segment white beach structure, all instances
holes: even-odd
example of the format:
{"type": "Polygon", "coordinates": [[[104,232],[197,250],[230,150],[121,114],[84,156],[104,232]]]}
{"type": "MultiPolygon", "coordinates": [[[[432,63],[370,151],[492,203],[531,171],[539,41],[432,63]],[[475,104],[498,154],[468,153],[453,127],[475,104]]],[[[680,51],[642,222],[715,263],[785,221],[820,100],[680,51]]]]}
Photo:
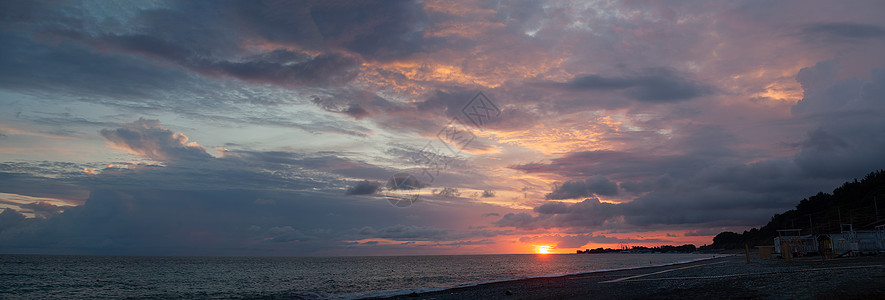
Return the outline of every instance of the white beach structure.
{"type": "Polygon", "coordinates": [[[825,255],[828,250],[832,250],[832,254],[836,256],[876,254],[881,252],[885,252],[885,225],[878,226],[873,230],[854,230],[852,224],[842,224],[842,228],[841,233],[809,235],[800,235],[801,229],[796,229],[778,230],[779,236],[774,239],[774,249],[776,253],[783,254],[783,250],[787,250],[792,253],[798,253],[803,254],[817,252],[825,255]]]}

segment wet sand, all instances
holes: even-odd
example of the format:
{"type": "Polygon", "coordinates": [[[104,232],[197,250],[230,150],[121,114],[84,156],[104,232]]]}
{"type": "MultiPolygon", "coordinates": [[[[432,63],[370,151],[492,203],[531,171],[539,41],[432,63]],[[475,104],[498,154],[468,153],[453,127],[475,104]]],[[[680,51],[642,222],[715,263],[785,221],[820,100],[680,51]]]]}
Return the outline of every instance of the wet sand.
{"type": "Polygon", "coordinates": [[[859,299],[885,299],[885,255],[853,257],[824,260],[820,257],[806,257],[787,262],[782,259],[762,260],[752,256],[748,265],[745,256],[740,255],[669,266],[592,273],[545,278],[536,278],[486,284],[417,294],[398,296],[384,299],[625,299],[859,299]]]}

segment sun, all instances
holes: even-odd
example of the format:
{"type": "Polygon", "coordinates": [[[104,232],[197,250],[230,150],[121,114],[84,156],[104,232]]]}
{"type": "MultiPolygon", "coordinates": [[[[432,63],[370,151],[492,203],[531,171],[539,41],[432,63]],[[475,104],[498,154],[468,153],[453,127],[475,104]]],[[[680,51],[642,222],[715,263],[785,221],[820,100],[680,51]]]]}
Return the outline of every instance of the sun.
{"type": "Polygon", "coordinates": [[[548,254],[549,252],[549,246],[540,246],[537,248],[537,252],[540,254],[548,254]]]}

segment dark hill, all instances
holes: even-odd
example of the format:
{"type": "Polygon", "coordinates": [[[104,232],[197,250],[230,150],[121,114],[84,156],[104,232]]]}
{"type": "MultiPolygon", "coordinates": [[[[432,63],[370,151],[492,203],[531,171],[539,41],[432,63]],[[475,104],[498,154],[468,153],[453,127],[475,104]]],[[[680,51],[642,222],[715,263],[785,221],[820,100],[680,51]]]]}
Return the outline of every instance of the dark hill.
{"type": "Polygon", "coordinates": [[[832,194],[822,192],[800,201],[796,208],[783,213],[774,215],[768,224],[758,229],[754,228],[741,234],[732,232],[723,232],[714,237],[712,248],[726,249],[743,248],[746,243],[751,247],[761,245],[773,245],[773,238],[777,236],[777,230],[786,229],[802,229],[802,235],[821,233],[840,233],[840,224],[852,224],[855,230],[870,230],[879,225],[885,224],[885,171],[879,170],[868,174],[860,181],[847,182],[833,190],[832,194]]]}

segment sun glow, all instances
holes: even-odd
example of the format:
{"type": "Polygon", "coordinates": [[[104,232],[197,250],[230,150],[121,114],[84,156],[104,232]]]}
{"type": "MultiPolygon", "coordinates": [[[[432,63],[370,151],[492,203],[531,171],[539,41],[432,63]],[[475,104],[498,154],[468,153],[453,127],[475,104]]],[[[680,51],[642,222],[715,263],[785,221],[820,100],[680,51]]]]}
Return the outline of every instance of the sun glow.
{"type": "Polygon", "coordinates": [[[537,252],[540,254],[548,254],[550,249],[550,247],[548,246],[540,246],[537,248],[537,252]]]}

